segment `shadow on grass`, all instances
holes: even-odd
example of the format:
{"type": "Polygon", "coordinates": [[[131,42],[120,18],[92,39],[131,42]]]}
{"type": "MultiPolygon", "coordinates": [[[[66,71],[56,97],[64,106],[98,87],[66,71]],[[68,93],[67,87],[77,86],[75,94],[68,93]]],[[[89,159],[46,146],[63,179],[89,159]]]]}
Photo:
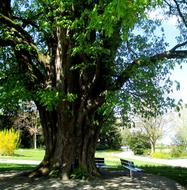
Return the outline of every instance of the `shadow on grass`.
{"type": "Polygon", "coordinates": [[[168,178],[172,179],[176,181],[182,185],[186,186],[187,188],[187,168],[178,167],[166,166],[141,166],[141,168],[145,170],[146,173],[150,173],[158,175],[167,177],[168,178]]]}

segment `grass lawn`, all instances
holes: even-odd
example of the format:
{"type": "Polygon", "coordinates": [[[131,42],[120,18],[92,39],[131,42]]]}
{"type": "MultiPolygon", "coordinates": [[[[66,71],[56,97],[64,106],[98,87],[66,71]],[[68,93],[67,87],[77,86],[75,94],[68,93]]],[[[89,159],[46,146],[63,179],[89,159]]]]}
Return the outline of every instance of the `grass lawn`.
{"type": "Polygon", "coordinates": [[[14,151],[14,155],[12,156],[0,156],[0,159],[9,159],[24,160],[37,160],[39,161],[43,159],[44,155],[44,150],[40,149],[18,149],[14,151]]]}
{"type": "Polygon", "coordinates": [[[24,170],[31,170],[35,168],[37,166],[35,165],[21,164],[12,164],[0,163],[0,171],[4,171],[17,170],[21,171],[24,170]]]}

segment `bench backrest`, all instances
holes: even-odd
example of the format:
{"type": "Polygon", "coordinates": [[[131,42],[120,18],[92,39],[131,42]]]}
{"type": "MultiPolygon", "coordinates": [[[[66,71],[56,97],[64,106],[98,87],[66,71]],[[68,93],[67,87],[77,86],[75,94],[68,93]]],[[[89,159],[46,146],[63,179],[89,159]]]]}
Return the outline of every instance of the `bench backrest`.
{"type": "Polygon", "coordinates": [[[104,158],[95,158],[95,163],[104,164],[104,158]]]}
{"type": "Polygon", "coordinates": [[[120,159],[122,165],[125,166],[129,166],[134,167],[134,162],[122,159],[120,159]]]}

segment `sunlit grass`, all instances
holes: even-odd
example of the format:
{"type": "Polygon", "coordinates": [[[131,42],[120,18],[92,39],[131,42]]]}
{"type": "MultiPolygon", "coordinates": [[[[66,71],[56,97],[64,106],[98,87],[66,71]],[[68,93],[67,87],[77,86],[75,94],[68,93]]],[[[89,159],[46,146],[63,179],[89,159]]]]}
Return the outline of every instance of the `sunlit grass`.
{"type": "Polygon", "coordinates": [[[43,159],[45,151],[41,149],[18,149],[14,151],[14,155],[12,156],[0,156],[0,159],[9,159],[24,160],[36,160],[41,161],[43,159]]]}

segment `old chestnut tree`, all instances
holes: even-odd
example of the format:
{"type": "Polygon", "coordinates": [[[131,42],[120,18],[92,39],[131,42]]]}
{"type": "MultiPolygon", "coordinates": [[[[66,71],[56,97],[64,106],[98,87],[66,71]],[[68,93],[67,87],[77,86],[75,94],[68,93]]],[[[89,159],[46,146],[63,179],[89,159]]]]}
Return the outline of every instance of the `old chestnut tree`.
{"type": "MultiPolygon", "coordinates": [[[[46,175],[58,172],[63,179],[67,179],[75,168],[83,168],[86,173],[91,176],[99,174],[94,162],[95,148],[103,117],[104,108],[100,109],[106,102],[108,94],[121,89],[128,94],[126,90],[134,81],[142,81],[143,85],[147,78],[155,77],[157,73],[163,75],[162,71],[163,65],[167,65],[166,59],[185,58],[187,55],[186,50],[179,49],[186,45],[185,39],[181,39],[181,42],[174,47],[169,51],[165,51],[163,39],[157,39],[150,36],[154,27],[151,28],[151,21],[146,21],[146,12],[160,2],[145,0],[134,1],[128,0],[104,0],[100,1],[94,0],[83,1],[77,0],[32,0],[28,1],[24,0],[2,0],[0,8],[0,60],[1,66],[0,70],[1,94],[1,98],[7,99],[6,106],[10,106],[14,103],[24,100],[33,100],[35,103],[39,112],[44,135],[46,150],[44,159],[31,175],[39,174],[46,175]],[[140,28],[148,35],[143,37],[139,34],[132,32],[135,27],[140,28]]],[[[178,13],[181,22],[186,23],[185,18],[176,1],[170,1],[165,4],[170,7],[174,14],[178,13]]],[[[152,80],[152,85],[154,85],[154,80],[152,80]]]]}

